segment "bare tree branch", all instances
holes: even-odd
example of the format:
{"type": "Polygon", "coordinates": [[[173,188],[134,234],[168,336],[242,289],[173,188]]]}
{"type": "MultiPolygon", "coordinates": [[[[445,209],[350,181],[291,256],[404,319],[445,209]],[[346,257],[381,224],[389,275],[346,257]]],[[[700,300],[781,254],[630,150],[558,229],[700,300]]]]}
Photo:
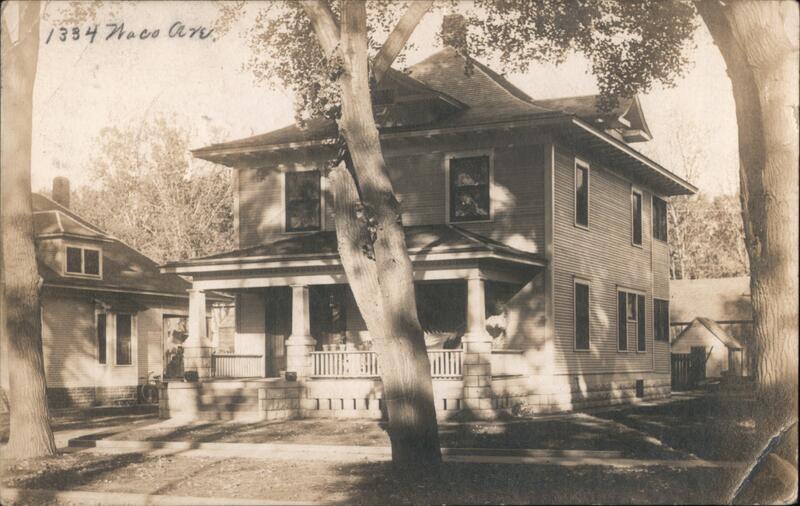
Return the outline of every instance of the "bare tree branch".
{"type": "Polygon", "coordinates": [[[327,1],[323,0],[303,0],[301,3],[306,14],[311,21],[318,38],[320,44],[327,57],[329,58],[336,52],[340,39],[340,33],[337,21],[327,1]]]}
{"type": "Polygon", "coordinates": [[[413,2],[387,38],[373,62],[373,75],[376,81],[380,82],[384,74],[390,67],[401,51],[423,17],[430,9],[434,1],[414,1],[413,2]]]}

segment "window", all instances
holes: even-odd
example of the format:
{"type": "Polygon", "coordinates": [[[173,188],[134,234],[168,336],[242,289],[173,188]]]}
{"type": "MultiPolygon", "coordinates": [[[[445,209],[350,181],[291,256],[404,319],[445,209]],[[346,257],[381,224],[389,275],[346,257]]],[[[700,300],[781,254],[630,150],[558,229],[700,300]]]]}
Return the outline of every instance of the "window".
{"type": "Polygon", "coordinates": [[[585,283],[576,281],[574,285],[574,306],[575,350],[590,350],[590,332],[589,309],[589,285],[585,283]]]}
{"type": "Polygon", "coordinates": [[[94,276],[100,276],[101,270],[101,254],[99,249],[76,247],[67,246],[66,249],[66,273],[71,274],[94,276]]]}
{"type": "Polygon", "coordinates": [[[637,351],[642,352],[646,351],[646,321],[645,298],[641,295],[637,295],[638,323],[637,328],[637,351]]]}
{"type": "Polygon", "coordinates": [[[107,336],[106,331],[107,315],[104,313],[98,313],[96,319],[96,329],[98,361],[99,364],[107,364],[107,336]]]}
{"type": "Polygon", "coordinates": [[[618,320],[617,324],[618,338],[618,351],[628,351],[629,327],[635,329],[636,343],[636,350],[642,352],[646,351],[646,325],[645,300],[644,295],[618,290],[618,320]]]}
{"type": "Polygon", "coordinates": [[[116,365],[132,365],[132,315],[128,314],[118,314],[116,317],[116,365]]]}
{"type": "Polygon", "coordinates": [[[618,351],[627,351],[627,331],[626,300],[626,293],[621,291],[618,294],[618,323],[617,327],[618,333],[618,351]]]}
{"type": "Polygon", "coordinates": [[[289,232],[312,231],[321,229],[320,171],[313,171],[291,172],[285,174],[285,230],[289,232]]]}
{"type": "Polygon", "coordinates": [[[632,241],[634,245],[642,246],[642,194],[635,190],[632,193],[632,241]]]}
{"type": "Polygon", "coordinates": [[[575,162],[575,224],[579,226],[588,227],[589,223],[589,166],[577,160],[575,162]]]}
{"type": "Polygon", "coordinates": [[[449,160],[449,182],[450,186],[449,211],[451,222],[486,221],[490,219],[490,159],[488,155],[464,158],[454,158],[449,160]]]}
{"type": "Polygon", "coordinates": [[[654,339],[658,341],[669,342],[669,301],[667,300],[653,299],[654,321],[654,339]]]}
{"type": "Polygon", "coordinates": [[[653,237],[658,240],[664,241],[668,241],[667,208],[667,202],[657,197],[653,197],[653,237]]]}

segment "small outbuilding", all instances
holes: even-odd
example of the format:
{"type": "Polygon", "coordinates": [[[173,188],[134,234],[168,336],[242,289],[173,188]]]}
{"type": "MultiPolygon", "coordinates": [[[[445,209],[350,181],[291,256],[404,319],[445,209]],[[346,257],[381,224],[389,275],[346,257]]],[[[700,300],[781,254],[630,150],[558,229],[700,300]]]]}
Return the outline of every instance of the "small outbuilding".
{"type": "Polygon", "coordinates": [[[697,317],[676,337],[671,346],[672,353],[698,353],[702,350],[706,360],[705,374],[706,378],[720,378],[724,376],[741,376],[743,372],[743,346],[737,339],[731,336],[714,320],[704,317],[697,317]]]}

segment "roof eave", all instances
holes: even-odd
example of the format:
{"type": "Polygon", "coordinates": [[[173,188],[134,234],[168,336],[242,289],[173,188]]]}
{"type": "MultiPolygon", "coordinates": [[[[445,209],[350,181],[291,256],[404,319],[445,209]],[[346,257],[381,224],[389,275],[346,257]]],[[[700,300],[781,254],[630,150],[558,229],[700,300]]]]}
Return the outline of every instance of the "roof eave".
{"type": "Polygon", "coordinates": [[[570,118],[571,124],[612,146],[617,150],[632,158],[644,166],[650,169],[662,178],[668,181],[675,187],[670,193],[672,195],[691,195],[698,192],[698,188],[682,178],[674,174],[654,161],[629,146],[624,142],[618,140],[605,132],[597,129],[588,123],[574,116],[570,118]]]}

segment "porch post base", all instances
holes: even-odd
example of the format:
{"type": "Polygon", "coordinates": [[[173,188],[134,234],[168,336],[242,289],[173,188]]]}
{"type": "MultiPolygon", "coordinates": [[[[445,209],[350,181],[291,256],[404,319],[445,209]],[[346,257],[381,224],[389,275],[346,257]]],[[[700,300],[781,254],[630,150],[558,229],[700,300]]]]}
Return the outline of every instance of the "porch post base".
{"type": "Polygon", "coordinates": [[[189,371],[196,371],[200,379],[212,378],[212,347],[185,347],[183,354],[184,372],[189,371]]]}
{"type": "Polygon", "coordinates": [[[312,353],[316,345],[316,340],[310,336],[290,336],[286,342],[287,372],[296,372],[298,379],[307,379],[313,372],[312,353]]]}

